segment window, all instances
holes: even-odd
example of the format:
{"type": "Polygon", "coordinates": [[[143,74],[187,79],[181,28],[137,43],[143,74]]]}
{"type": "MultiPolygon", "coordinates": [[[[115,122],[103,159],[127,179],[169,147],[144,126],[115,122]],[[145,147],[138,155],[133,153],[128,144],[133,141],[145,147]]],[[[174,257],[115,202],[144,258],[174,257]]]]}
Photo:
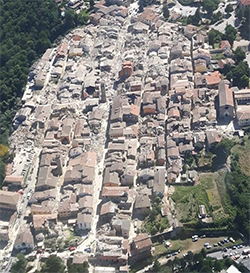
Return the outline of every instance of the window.
{"type": "Polygon", "coordinates": [[[227,106],[225,106],[226,111],[229,107],[227,106]]]}

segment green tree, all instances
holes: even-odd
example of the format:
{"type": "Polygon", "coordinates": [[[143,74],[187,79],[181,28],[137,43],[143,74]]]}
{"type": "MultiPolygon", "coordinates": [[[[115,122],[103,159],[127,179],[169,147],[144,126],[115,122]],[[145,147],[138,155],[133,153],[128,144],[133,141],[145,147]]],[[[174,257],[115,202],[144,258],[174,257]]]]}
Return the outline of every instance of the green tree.
{"type": "Polygon", "coordinates": [[[94,0],[90,0],[90,7],[92,10],[95,4],[94,0]]]}
{"type": "Polygon", "coordinates": [[[153,272],[157,273],[160,272],[161,266],[160,262],[157,260],[154,262],[153,269],[152,267],[153,272]]]}
{"type": "Polygon", "coordinates": [[[63,261],[60,257],[58,257],[55,255],[51,255],[46,261],[44,265],[42,266],[41,273],[53,273],[55,272],[60,273],[64,273],[65,271],[65,267],[63,261]]]}
{"type": "Polygon", "coordinates": [[[201,3],[203,3],[203,7],[207,12],[208,16],[211,16],[214,10],[216,10],[216,3],[212,0],[206,0],[201,3]]]}
{"type": "Polygon", "coordinates": [[[241,48],[237,48],[233,53],[234,53],[234,58],[237,64],[238,63],[242,61],[246,58],[246,54],[245,53],[241,48]]]}
{"type": "Polygon", "coordinates": [[[214,46],[215,43],[220,43],[222,39],[222,36],[223,34],[217,30],[213,29],[212,29],[208,32],[208,36],[209,44],[213,46],[214,46]]]}
{"type": "Polygon", "coordinates": [[[168,20],[169,16],[169,11],[168,6],[166,2],[164,2],[163,7],[163,15],[165,20],[168,20]]]}
{"type": "Polygon", "coordinates": [[[224,267],[223,268],[223,263],[219,260],[215,260],[214,264],[214,268],[215,272],[219,272],[222,271],[224,267]]]}
{"type": "Polygon", "coordinates": [[[17,254],[17,259],[19,260],[13,264],[12,265],[10,271],[12,273],[26,273],[26,270],[27,262],[24,255],[22,253],[18,253],[20,254],[17,254]]]}
{"type": "Polygon", "coordinates": [[[229,72],[226,76],[226,77],[230,82],[231,80],[233,81],[233,85],[239,87],[239,89],[242,89],[248,86],[249,82],[249,80],[250,70],[248,65],[247,62],[246,62],[240,61],[242,62],[239,62],[238,66],[235,67],[231,70],[229,72]]]}
{"type": "Polygon", "coordinates": [[[225,33],[224,38],[230,42],[231,46],[232,46],[234,41],[235,41],[237,33],[237,31],[233,26],[229,25],[227,25],[225,29],[225,33]]]}
{"type": "Polygon", "coordinates": [[[231,13],[233,11],[233,7],[232,4],[228,4],[225,9],[225,10],[227,13],[231,13]]]}
{"type": "Polygon", "coordinates": [[[200,11],[200,7],[198,7],[192,19],[192,23],[197,26],[198,26],[200,22],[202,19],[200,11]]]}

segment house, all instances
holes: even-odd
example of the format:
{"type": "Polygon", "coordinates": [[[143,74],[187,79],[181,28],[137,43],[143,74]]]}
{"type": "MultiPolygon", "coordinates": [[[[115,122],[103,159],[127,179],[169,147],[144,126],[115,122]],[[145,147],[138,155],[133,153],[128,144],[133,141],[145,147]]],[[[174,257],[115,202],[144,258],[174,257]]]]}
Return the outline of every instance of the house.
{"type": "Polygon", "coordinates": [[[117,172],[110,172],[110,168],[106,168],[105,171],[104,179],[103,181],[103,185],[106,187],[110,187],[115,186],[113,187],[119,186],[120,182],[120,179],[117,172]]]}
{"type": "Polygon", "coordinates": [[[151,205],[149,197],[146,195],[137,195],[135,199],[134,209],[135,213],[137,213],[141,215],[148,215],[150,211],[150,207],[151,205]]]}
{"type": "Polygon", "coordinates": [[[154,179],[153,188],[153,192],[157,195],[163,196],[165,191],[165,167],[161,167],[163,168],[158,168],[155,170],[154,179]]]}
{"type": "Polygon", "coordinates": [[[76,200],[67,199],[62,201],[61,201],[58,208],[58,216],[61,220],[66,219],[68,220],[70,218],[76,218],[77,216],[78,210],[79,212],[79,206],[77,202],[76,204],[76,200]]]}
{"type": "Polygon", "coordinates": [[[206,81],[207,87],[211,89],[217,89],[219,84],[221,81],[221,75],[219,71],[215,71],[205,77],[206,81]]]}
{"type": "Polygon", "coordinates": [[[155,23],[156,23],[159,18],[159,17],[154,11],[152,8],[146,7],[148,8],[144,8],[144,10],[140,16],[139,15],[139,20],[147,25],[151,27],[153,27],[155,23]]]}
{"type": "Polygon", "coordinates": [[[141,260],[144,260],[150,257],[151,255],[152,242],[148,234],[142,234],[144,233],[137,235],[133,240],[130,246],[130,252],[129,263],[131,264],[137,262],[141,260]]]}
{"type": "Polygon", "coordinates": [[[161,148],[163,149],[159,149],[157,153],[157,160],[156,165],[159,166],[163,166],[165,163],[166,159],[166,155],[165,148],[161,148]]]}
{"type": "Polygon", "coordinates": [[[106,187],[104,186],[102,190],[102,198],[114,202],[126,201],[128,199],[129,187],[106,187]]]}
{"type": "Polygon", "coordinates": [[[241,105],[237,107],[236,114],[237,122],[240,127],[249,126],[250,126],[250,105],[241,105]]]}
{"type": "Polygon", "coordinates": [[[209,66],[211,58],[211,56],[209,50],[203,49],[204,48],[199,48],[193,51],[193,59],[195,60],[200,59],[204,59],[206,61],[206,65],[209,66]]]}
{"type": "MultiPolygon", "coordinates": [[[[102,253],[101,256],[101,261],[111,262],[115,263],[119,261],[118,260],[122,255],[122,253],[120,252],[108,251],[106,251],[102,253]]],[[[107,272],[105,271],[107,270],[103,271],[101,272],[107,272]]]]}
{"type": "Polygon", "coordinates": [[[23,176],[19,176],[9,175],[11,176],[6,176],[4,180],[4,183],[8,185],[9,186],[13,186],[19,188],[21,188],[23,185],[23,176]]]}
{"type": "Polygon", "coordinates": [[[121,219],[123,220],[119,219],[117,219],[112,221],[112,225],[116,232],[116,236],[121,236],[125,238],[128,238],[129,236],[130,229],[131,225],[131,221],[129,220],[121,219]]]}
{"type": "Polygon", "coordinates": [[[55,200],[47,200],[45,201],[44,201],[40,204],[32,204],[31,207],[31,212],[32,216],[35,215],[41,215],[52,214],[54,212],[55,208],[55,204],[56,204],[55,200]]]}
{"type": "Polygon", "coordinates": [[[222,59],[218,60],[218,67],[219,65],[220,69],[223,69],[225,66],[226,65],[234,66],[235,65],[235,61],[234,60],[230,58],[225,58],[227,59],[222,59]]]}
{"type": "Polygon", "coordinates": [[[137,176],[139,181],[142,182],[148,182],[146,181],[154,179],[154,170],[152,169],[143,169],[139,171],[138,170],[138,174],[137,176]]]}
{"type": "Polygon", "coordinates": [[[131,32],[134,34],[138,34],[142,33],[143,34],[147,34],[149,30],[149,25],[145,24],[142,22],[135,22],[132,27],[131,32]]]}
{"type": "Polygon", "coordinates": [[[231,46],[228,40],[222,40],[220,44],[220,49],[225,50],[231,50],[231,46]]]}
{"type": "Polygon", "coordinates": [[[229,84],[226,83],[228,82],[222,81],[221,81],[218,88],[219,88],[219,117],[221,118],[225,117],[229,117],[233,118],[234,114],[234,104],[233,93],[231,89],[229,88],[229,84]]]}
{"type": "Polygon", "coordinates": [[[2,215],[6,215],[4,214],[10,215],[16,212],[18,203],[19,203],[20,198],[20,194],[16,192],[12,192],[0,190],[0,211],[2,215]]]}
{"type": "Polygon", "coordinates": [[[173,160],[178,159],[180,155],[179,154],[179,150],[177,146],[173,147],[167,148],[167,154],[168,158],[172,159],[173,160]]]}
{"type": "Polygon", "coordinates": [[[93,218],[91,214],[87,214],[79,212],[77,215],[77,221],[76,223],[78,232],[79,231],[89,230],[91,229],[91,225],[92,219],[93,218]]]}
{"type": "MultiPolygon", "coordinates": [[[[238,48],[242,49],[242,52],[243,50],[246,54],[249,50],[250,46],[250,42],[247,40],[243,40],[243,39],[239,41],[234,41],[233,48],[234,51],[238,48]]],[[[245,0],[246,1],[250,2],[249,1],[249,0],[245,0]]],[[[241,0],[243,1],[245,1],[243,0],[241,0]]]]}
{"type": "Polygon", "coordinates": [[[195,72],[205,73],[207,70],[206,60],[200,58],[195,60],[194,61],[194,66],[195,72]]]}
{"type": "Polygon", "coordinates": [[[14,248],[17,250],[24,250],[29,251],[33,250],[34,246],[34,242],[33,235],[32,235],[29,227],[24,227],[26,228],[19,232],[17,236],[14,244],[14,248]]]}
{"type": "Polygon", "coordinates": [[[216,130],[212,129],[208,129],[207,131],[206,129],[206,136],[208,147],[209,148],[214,144],[216,144],[220,142],[221,142],[222,138],[221,134],[216,130]]]}
{"type": "Polygon", "coordinates": [[[134,178],[136,174],[136,166],[134,163],[133,165],[129,165],[125,168],[124,172],[121,177],[121,184],[124,186],[129,186],[133,185],[134,181],[134,178]]]}
{"type": "Polygon", "coordinates": [[[119,72],[119,77],[122,78],[126,78],[130,77],[133,71],[133,63],[130,61],[125,61],[123,64],[122,68],[119,72]]]}
{"type": "Polygon", "coordinates": [[[189,39],[191,39],[193,35],[197,32],[197,27],[193,25],[190,24],[186,26],[184,30],[184,35],[189,39]]]}
{"type": "Polygon", "coordinates": [[[103,204],[102,204],[100,212],[100,218],[107,221],[105,222],[107,222],[114,216],[115,216],[117,209],[117,204],[114,203],[110,201],[107,202],[103,204]]]}
{"type": "Polygon", "coordinates": [[[90,196],[87,195],[79,199],[78,203],[79,205],[79,211],[83,211],[87,210],[88,211],[92,211],[93,205],[93,198],[94,197],[90,196]]]}
{"type": "Polygon", "coordinates": [[[83,264],[83,263],[88,261],[88,256],[82,253],[74,253],[73,260],[72,259],[72,264],[77,264],[75,265],[79,264],[83,264]]]}

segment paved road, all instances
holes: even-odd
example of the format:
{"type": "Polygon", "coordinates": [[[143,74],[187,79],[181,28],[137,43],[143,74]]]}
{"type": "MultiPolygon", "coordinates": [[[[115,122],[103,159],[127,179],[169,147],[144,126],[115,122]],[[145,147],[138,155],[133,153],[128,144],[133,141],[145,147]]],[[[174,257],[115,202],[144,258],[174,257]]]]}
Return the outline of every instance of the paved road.
{"type": "Polygon", "coordinates": [[[243,248],[239,249],[232,250],[234,249],[231,248],[226,251],[228,252],[220,251],[208,254],[207,256],[210,257],[214,258],[219,260],[224,258],[223,256],[227,255],[232,258],[233,258],[237,255],[240,255],[240,258],[236,260],[239,261],[243,258],[242,254],[243,250],[248,249],[250,248],[250,246],[243,246],[243,248]]]}

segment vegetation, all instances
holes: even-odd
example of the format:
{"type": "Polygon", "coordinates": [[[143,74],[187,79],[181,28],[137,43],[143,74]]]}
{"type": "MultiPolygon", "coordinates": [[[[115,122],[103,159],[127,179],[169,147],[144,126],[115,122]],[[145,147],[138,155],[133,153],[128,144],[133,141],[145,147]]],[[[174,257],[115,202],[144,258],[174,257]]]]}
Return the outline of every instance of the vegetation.
{"type": "Polygon", "coordinates": [[[205,173],[200,175],[200,183],[197,185],[188,187],[186,186],[180,186],[176,187],[172,198],[176,204],[177,214],[179,219],[184,223],[191,223],[195,226],[198,222],[198,209],[199,205],[205,205],[207,213],[213,216],[215,225],[219,224],[220,226],[222,220],[227,219],[227,215],[224,210],[217,187],[215,180],[217,178],[217,174],[205,173]]]}
{"type": "Polygon", "coordinates": [[[65,272],[65,268],[63,260],[55,255],[51,255],[42,266],[42,270],[35,273],[52,273],[56,272],[59,273],[63,273],[65,272]]]}
{"type": "Polygon", "coordinates": [[[152,209],[150,212],[149,216],[145,219],[143,228],[144,230],[152,235],[154,235],[159,232],[163,232],[169,225],[167,218],[168,217],[162,217],[161,214],[161,199],[158,197],[153,196],[152,201],[152,209]]]}
{"type": "Polygon", "coordinates": [[[250,194],[249,190],[250,186],[250,166],[249,168],[250,158],[249,152],[250,142],[248,138],[245,145],[240,147],[238,146],[233,149],[233,153],[234,155],[232,159],[231,167],[232,171],[228,173],[225,178],[226,185],[228,189],[230,196],[232,205],[236,211],[236,216],[234,221],[236,229],[243,233],[249,239],[250,229],[250,204],[249,202],[250,198],[250,194]]]}
{"type": "Polygon", "coordinates": [[[18,253],[20,254],[17,254],[17,262],[13,263],[10,270],[11,273],[26,273],[27,261],[25,258],[25,257],[22,253],[18,253]]]}
{"type": "Polygon", "coordinates": [[[246,58],[246,55],[244,51],[243,52],[241,48],[237,48],[233,53],[234,53],[234,58],[237,64],[238,64],[246,58]]]}
{"type": "Polygon", "coordinates": [[[167,2],[164,2],[163,7],[163,15],[165,20],[168,20],[169,16],[169,11],[168,7],[167,2]]]}
{"type": "Polygon", "coordinates": [[[213,29],[212,29],[208,32],[208,36],[209,44],[213,46],[217,43],[220,43],[222,39],[223,40],[228,40],[232,46],[235,39],[236,39],[237,31],[233,26],[229,25],[227,25],[225,29],[225,34],[224,34],[217,30],[213,29]]]}
{"type": "Polygon", "coordinates": [[[226,77],[230,82],[232,79],[233,85],[233,86],[237,86],[239,89],[243,89],[248,86],[249,82],[250,69],[247,62],[245,61],[240,61],[237,66],[233,67],[229,66],[228,69],[228,74],[227,72],[226,77]]]}
{"type": "Polygon", "coordinates": [[[68,259],[67,261],[67,265],[68,273],[87,273],[89,272],[88,267],[89,269],[89,266],[87,262],[83,262],[82,264],[73,264],[71,259],[68,259]]]}
{"type": "MultiPolygon", "coordinates": [[[[0,50],[0,87],[1,91],[0,110],[0,144],[8,145],[6,142],[12,129],[12,121],[15,114],[20,105],[20,99],[22,96],[24,87],[26,83],[29,70],[30,67],[39,56],[44,53],[47,48],[52,46],[52,43],[59,37],[64,34],[70,29],[86,23],[88,16],[85,12],[76,15],[73,11],[65,11],[65,16],[61,16],[61,12],[54,0],[39,1],[17,0],[4,0],[0,2],[1,13],[0,14],[0,41],[1,45],[0,50]]],[[[4,176],[5,164],[9,162],[1,156],[0,159],[0,172],[1,170],[0,184],[4,176]]]]}
{"type": "Polygon", "coordinates": [[[156,4],[157,1],[155,0],[139,0],[139,11],[141,12],[145,9],[143,8],[151,5],[156,4]]]}
{"type": "Polygon", "coordinates": [[[228,4],[225,9],[225,10],[227,13],[231,13],[233,11],[233,7],[232,4],[228,4]]]}
{"type": "Polygon", "coordinates": [[[225,138],[219,143],[218,143],[213,147],[211,151],[215,154],[215,157],[213,157],[212,166],[213,170],[215,170],[222,165],[226,163],[227,159],[231,152],[231,148],[232,148],[234,144],[233,141],[226,138],[225,138]]]}
{"type": "Polygon", "coordinates": [[[207,11],[207,13],[209,17],[212,16],[213,12],[214,11],[215,11],[218,6],[218,5],[220,1],[218,0],[207,0],[202,2],[202,6],[205,11],[207,11]]]}
{"type": "Polygon", "coordinates": [[[238,19],[238,23],[240,24],[239,30],[242,38],[247,40],[249,39],[250,27],[250,6],[245,7],[243,8],[238,6],[238,8],[236,10],[236,18],[238,19]]]}

